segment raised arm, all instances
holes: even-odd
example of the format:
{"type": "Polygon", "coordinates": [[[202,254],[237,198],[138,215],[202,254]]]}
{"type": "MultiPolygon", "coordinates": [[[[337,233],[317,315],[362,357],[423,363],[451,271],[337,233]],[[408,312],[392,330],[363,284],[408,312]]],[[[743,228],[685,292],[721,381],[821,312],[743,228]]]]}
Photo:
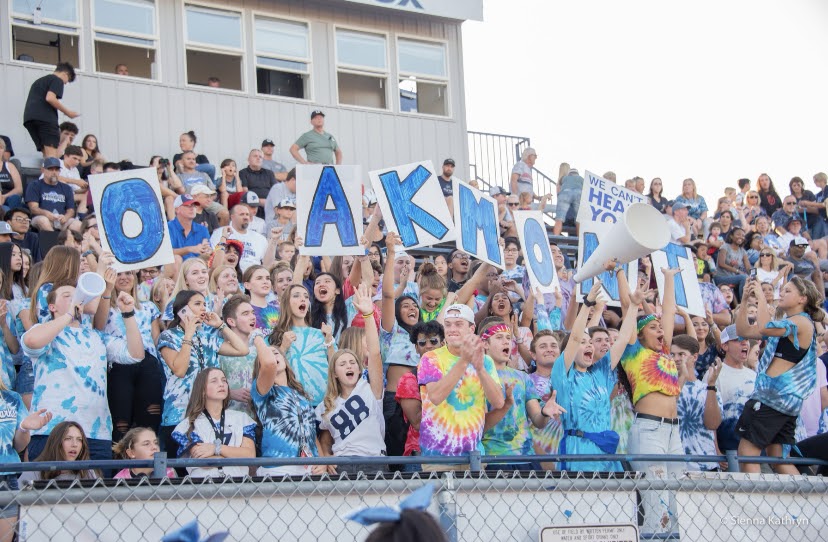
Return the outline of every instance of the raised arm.
{"type": "Polygon", "coordinates": [[[396,322],[395,308],[394,281],[394,265],[395,247],[399,238],[395,232],[388,232],[386,239],[386,257],[385,268],[382,283],[382,315],[381,319],[382,327],[386,332],[391,332],[396,322]]]}
{"type": "Polygon", "coordinates": [[[586,305],[595,303],[601,288],[601,282],[596,278],[590,291],[585,300],[585,304],[581,306],[577,316],[572,326],[570,336],[566,347],[563,354],[566,372],[569,371],[581,346],[581,341],[585,331],[589,313],[589,307],[586,305]]]}
{"type": "Polygon", "coordinates": [[[284,358],[284,355],[280,352],[276,346],[266,346],[261,338],[257,338],[254,344],[257,349],[257,356],[259,364],[259,371],[256,383],[256,389],[259,394],[263,396],[267,394],[274,384],[276,379],[277,363],[277,355],[284,358]]]}
{"type": "Polygon", "coordinates": [[[637,306],[643,301],[643,292],[637,291],[632,293],[620,327],[618,337],[610,349],[610,361],[611,369],[615,369],[619,362],[626,348],[636,336],[636,332],[638,312],[637,306]]]}
{"type": "Polygon", "coordinates": [[[372,391],[377,399],[382,399],[384,394],[384,380],[382,359],[381,357],[378,331],[374,319],[374,306],[371,298],[370,287],[366,284],[361,284],[352,297],[354,306],[361,314],[363,318],[368,355],[368,372],[369,380],[372,391]]]}
{"type": "Polygon", "coordinates": [[[471,299],[474,294],[475,290],[478,290],[480,285],[486,280],[488,271],[492,267],[486,262],[480,264],[472,276],[456,293],[457,297],[456,303],[465,304],[471,299]]]}
{"type": "Polygon", "coordinates": [[[664,334],[663,343],[668,350],[671,346],[675,323],[675,316],[677,307],[675,297],[675,275],[681,272],[680,268],[662,269],[664,276],[664,294],[662,304],[662,326],[664,334]]]}

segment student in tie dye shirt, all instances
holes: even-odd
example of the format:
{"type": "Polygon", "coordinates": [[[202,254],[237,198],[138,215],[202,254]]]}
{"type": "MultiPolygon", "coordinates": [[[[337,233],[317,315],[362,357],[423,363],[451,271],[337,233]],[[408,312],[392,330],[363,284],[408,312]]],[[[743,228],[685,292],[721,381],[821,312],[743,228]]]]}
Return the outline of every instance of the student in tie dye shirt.
{"type": "MultiPolygon", "coordinates": [[[[530,425],[537,429],[545,428],[549,420],[561,414],[553,399],[548,401],[543,412],[539,403],[540,396],[526,373],[508,366],[511,352],[512,334],[511,327],[498,317],[491,317],[484,320],[480,326],[481,338],[485,344],[486,351],[493,360],[500,380],[505,386],[506,402],[502,408],[491,410],[486,416],[483,444],[486,455],[533,455],[533,449],[530,425]]],[[[540,465],[536,462],[493,465],[492,468],[507,470],[540,470],[540,465]]]]}
{"type": "Polygon", "coordinates": [[[25,333],[22,340],[24,351],[32,359],[35,370],[35,388],[32,403],[32,410],[45,408],[54,414],[51,422],[34,433],[29,448],[30,456],[35,457],[40,454],[52,429],[61,422],[69,420],[78,422],[88,436],[92,459],[111,459],[112,423],[107,397],[107,376],[108,362],[127,364],[139,363],[144,357],[144,349],[140,332],[134,317],[134,299],[123,291],[118,298],[118,307],[124,320],[126,340],[97,331],[75,318],[82,313],[83,305],[74,301],[75,285],[57,282],[47,298],[51,320],[34,326],[25,333]]]}
{"type": "MultiPolygon", "coordinates": [[[[778,308],[789,317],[784,320],[771,321],[759,281],[752,279],[748,282],[745,295],[753,295],[758,298],[759,314],[756,324],[749,323],[745,304],[737,312],[736,329],[740,336],[750,339],[767,339],[767,344],[759,362],[754,391],[747,403],[736,426],[736,434],[741,438],[738,450],[739,456],[759,456],[764,449],[770,457],[783,457],[783,445],[795,445],[796,420],[801,411],[804,400],[816,388],[817,334],[814,322],[822,322],[826,315],[821,308],[825,297],[811,281],[794,276],[781,290],[778,308]]],[[[776,472],[782,474],[799,474],[795,466],[788,464],[772,465],[776,472]]],[[[740,463],[741,472],[760,473],[759,464],[740,463]]]]}
{"type": "MultiPolygon", "coordinates": [[[[616,380],[614,371],[621,358],[627,341],[633,335],[637,306],[643,299],[643,293],[637,292],[628,298],[624,318],[618,339],[610,349],[601,349],[606,352],[601,358],[597,358],[596,349],[586,331],[591,306],[595,304],[602,285],[596,278],[592,287],[572,326],[572,331],[565,343],[563,353],[554,364],[551,375],[552,388],[557,394],[557,400],[565,411],[562,417],[564,431],[559,450],[561,454],[598,454],[615,453],[619,436],[611,430],[611,393],[616,380]]],[[[562,469],[581,471],[621,471],[621,465],[616,461],[583,462],[562,463],[562,469]]],[[[609,271],[615,266],[608,263],[609,271]]]]}
{"type": "Polygon", "coordinates": [[[320,329],[311,327],[310,306],[310,295],[304,284],[293,284],[283,293],[280,302],[283,312],[278,325],[268,339],[269,344],[276,346],[282,351],[296,376],[308,395],[314,408],[323,401],[327,383],[328,367],[329,359],[336,350],[336,343],[333,337],[331,326],[323,322],[320,329]]]}
{"type": "MultiPolygon", "coordinates": [[[[664,287],[661,319],[649,313],[638,320],[637,333],[630,338],[621,360],[621,364],[630,385],[635,418],[631,428],[628,445],[628,454],[682,455],[684,450],[680,436],[677,405],[682,383],[679,378],[678,368],[670,353],[677,309],[675,295],[675,276],[681,269],[661,269],[664,276],[664,287]]],[[[675,511],[668,510],[668,506],[675,508],[675,501],[665,493],[651,491],[643,493],[646,532],[663,532],[672,528],[670,518],[675,518],[675,511]]],[[[634,461],[630,464],[637,471],[655,478],[678,477],[684,471],[684,465],[677,462],[656,462],[634,461]]],[[[630,298],[630,291],[624,273],[617,273],[622,304],[630,298]]]]}
{"type": "MultiPolygon", "coordinates": [[[[316,434],[315,412],[310,399],[280,349],[273,345],[256,358],[251,389],[251,398],[258,417],[262,425],[262,457],[284,458],[307,457],[318,457],[319,444],[316,434]]],[[[258,476],[321,474],[329,471],[325,465],[311,466],[261,466],[257,472],[258,476]]],[[[274,344],[283,344],[283,332],[277,329],[268,338],[274,344]]]]}
{"type": "Polygon", "coordinates": [[[178,446],[172,436],[174,428],[184,418],[186,407],[189,401],[193,383],[198,373],[206,368],[219,366],[218,356],[246,356],[249,352],[249,347],[240,337],[230,330],[217,314],[208,310],[204,296],[196,291],[185,290],[178,293],[173,301],[175,315],[169,328],[160,335],[158,341],[158,350],[164,362],[164,368],[167,379],[164,395],[164,403],[160,431],[160,436],[167,452],[172,457],[177,452],[178,446]]]}
{"type": "MultiPolygon", "coordinates": [[[[423,409],[420,427],[420,443],[423,456],[454,456],[467,454],[474,450],[482,450],[481,442],[488,403],[494,409],[502,408],[505,403],[504,392],[492,359],[484,354],[484,344],[474,333],[474,315],[466,305],[450,305],[446,311],[444,321],[446,346],[423,355],[418,368],[418,380],[421,389],[423,409]]],[[[423,465],[424,470],[453,470],[458,467],[437,467],[430,465],[423,465]]]]}
{"type": "MultiPolygon", "coordinates": [[[[550,330],[540,330],[533,338],[530,349],[533,355],[536,369],[529,377],[540,399],[542,409],[552,396],[551,375],[554,364],[560,353],[560,345],[555,335],[550,330]]],[[[535,453],[539,455],[557,454],[563,430],[560,419],[550,418],[542,429],[530,426],[531,434],[535,453]]],[[[545,470],[557,470],[557,463],[551,463],[540,463],[545,470]]]]}
{"type": "Polygon", "coordinates": [[[252,416],[253,412],[250,396],[250,391],[253,378],[253,370],[257,353],[255,342],[256,337],[262,337],[261,330],[256,329],[256,319],[253,306],[251,305],[247,296],[238,294],[229,298],[224,305],[222,312],[222,318],[231,330],[239,336],[249,346],[250,352],[245,356],[227,356],[219,355],[219,363],[226,376],[230,391],[230,398],[229,409],[240,411],[252,416]]]}
{"type": "Polygon", "coordinates": [[[272,283],[267,269],[260,265],[252,265],[244,272],[243,281],[245,290],[249,295],[250,300],[256,320],[255,327],[268,335],[275,328],[279,320],[279,304],[277,300],[271,297],[272,289],[272,283]]]}

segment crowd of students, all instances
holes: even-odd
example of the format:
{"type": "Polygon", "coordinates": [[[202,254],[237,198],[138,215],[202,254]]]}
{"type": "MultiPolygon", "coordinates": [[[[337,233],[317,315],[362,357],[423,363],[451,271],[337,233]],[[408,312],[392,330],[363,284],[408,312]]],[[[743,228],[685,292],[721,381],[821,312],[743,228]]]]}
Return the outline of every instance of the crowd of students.
{"type": "MultiPolygon", "coordinates": [[[[579,303],[572,277],[572,264],[554,243],[551,247],[561,289],[552,296],[533,291],[522,263],[520,240],[511,236],[514,210],[530,204],[502,189],[492,190],[499,204],[506,270],[474,260],[456,248],[419,261],[401,249],[398,235],[383,228],[375,197],[364,196],[365,256],[310,257],[301,254],[302,239],[295,230],[296,173],[272,171],[261,195],[237,176],[232,158],[222,161],[221,172],[194,156],[195,134],[181,135],[182,154],[171,161],[154,157],[174,227],[182,229],[174,264],[118,274],[112,268],[113,256],[102,251],[94,210],[89,200],[74,233],[43,254],[32,251],[31,208],[12,207],[7,214],[26,231],[16,229],[0,244],[0,324],[2,335],[2,462],[147,458],[164,449],[170,458],[334,457],[331,466],[262,466],[252,473],[247,467],[191,468],[177,474],[202,478],[453,469],[467,465],[394,465],[393,456],[465,457],[471,452],[522,458],[498,468],[645,472],[652,477],[689,470],[719,470],[717,462],[616,462],[541,463],[526,458],[544,454],[715,454],[738,449],[740,456],[785,455],[798,443],[807,457],[823,452],[828,391],[820,252],[828,247],[798,236],[796,211],[784,226],[775,206],[780,199],[765,174],[758,181],[759,209],[749,189],[742,200],[727,192],[712,218],[690,179],[675,202],[661,198],[661,181],[651,183],[650,201],[683,230],[678,241],[696,245],[706,316],[690,316],[675,306],[674,269],[653,270],[647,257],[629,283],[617,261],[605,262],[620,289],[621,308],[607,307],[599,294],[600,282],[579,303]],[[99,273],[107,285],[103,295],[84,303],[76,301],[76,283],[83,272],[99,273]],[[262,217],[256,234],[255,214],[265,215],[261,201],[275,201],[267,228],[262,217]],[[805,273],[805,245],[818,256],[814,274],[805,273]],[[653,292],[656,271],[665,275],[662,297],[653,292]],[[359,458],[388,456],[388,465],[362,464],[359,458]],[[193,240],[193,223],[201,217],[206,236],[193,240]],[[746,272],[755,255],[755,273],[746,272]],[[785,250],[790,263],[778,261],[785,250]]],[[[72,470],[27,473],[22,479],[98,478],[101,471],[72,470]]],[[[95,171],[95,136],[85,136],[80,163],[95,171]]],[[[572,192],[580,185],[568,166],[558,185],[572,192]]],[[[148,469],[124,469],[114,475],[121,479],[148,475],[148,469]]],[[[797,201],[807,218],[809,198],[799,186],[797,201]]],[[[453,176],[453,161],[445,160],[443,179],[453,176]]],[[[783,474],[797,471],[790,464],[773,467],[783,474]]],[[[56,219],[53,226],[71,233],[75,229],[56,219]]],[[[263,152],[251,152],[251,165],[259,165],[263,152]]],[[[571,193],[563,201],[577,210],[577,198],[571,193]]],[[[12,487],[19,482],[9,473],[2,477],[12,487]]],[[[743,463],[744,471],[757,472],[759,465],[743,463]]],[[[643,180],[630,183],[631,189],[643,191],[643,180]]],[[[811,219],[811,231],[818,231],[818,218],[811,219]]]]}

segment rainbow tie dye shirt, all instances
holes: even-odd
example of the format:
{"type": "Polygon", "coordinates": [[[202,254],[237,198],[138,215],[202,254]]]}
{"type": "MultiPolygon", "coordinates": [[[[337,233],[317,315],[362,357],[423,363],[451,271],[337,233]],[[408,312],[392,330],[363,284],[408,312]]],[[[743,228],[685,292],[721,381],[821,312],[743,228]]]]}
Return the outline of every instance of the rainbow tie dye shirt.
{"type": "MultiPolygon", "coordinates": [[[[438,381],[447,375],[460,358],[451,354],[446,346],[425,354],[421,359],[418,370],[418,382],[420,386],[423,410],[420,428],[420,443],[422,456],[454,456],[466,454],[478,448],[482,453],[481,441],[483,433],[487,403],[480,378],[475,369],[469,363],[463,376],[442,403],[436,405],[429,400],[425,385],[438,381]]],[[[484,367],[494,381],[501,385],[501,381],[490,356],[484,356],[484,367]]]]}
{"type": "Polygon", "coordinates": [[[675,361],[667,355],[643,347],[637,339],[636,342],[627,346],[621,358],[620,362],[629,379],[632,391],[632,401],[634,405],[642,398],[652,392],[659,392],[668,396],[678,396],[680,392],[678,384],[678,371],[675,361]]]}

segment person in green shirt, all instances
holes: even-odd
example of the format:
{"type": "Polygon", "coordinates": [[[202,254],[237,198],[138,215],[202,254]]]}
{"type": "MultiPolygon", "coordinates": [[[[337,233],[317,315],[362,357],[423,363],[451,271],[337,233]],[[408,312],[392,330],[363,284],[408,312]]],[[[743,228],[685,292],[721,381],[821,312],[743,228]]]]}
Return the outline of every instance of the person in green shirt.
{"type": "Polygon", "coordinates": [[[322,164],[342,164],[342,152],[335,138],[324,130],[325,115],[321,110],[316,110],[311,113],[311,122],[313,129],[303,134],[290,148],[290,152],[294,159],[301,164],[317,163],[322,164]],[[303,158],[299,152],[300,148],[305,151],[306,158],[303,158]]]}

